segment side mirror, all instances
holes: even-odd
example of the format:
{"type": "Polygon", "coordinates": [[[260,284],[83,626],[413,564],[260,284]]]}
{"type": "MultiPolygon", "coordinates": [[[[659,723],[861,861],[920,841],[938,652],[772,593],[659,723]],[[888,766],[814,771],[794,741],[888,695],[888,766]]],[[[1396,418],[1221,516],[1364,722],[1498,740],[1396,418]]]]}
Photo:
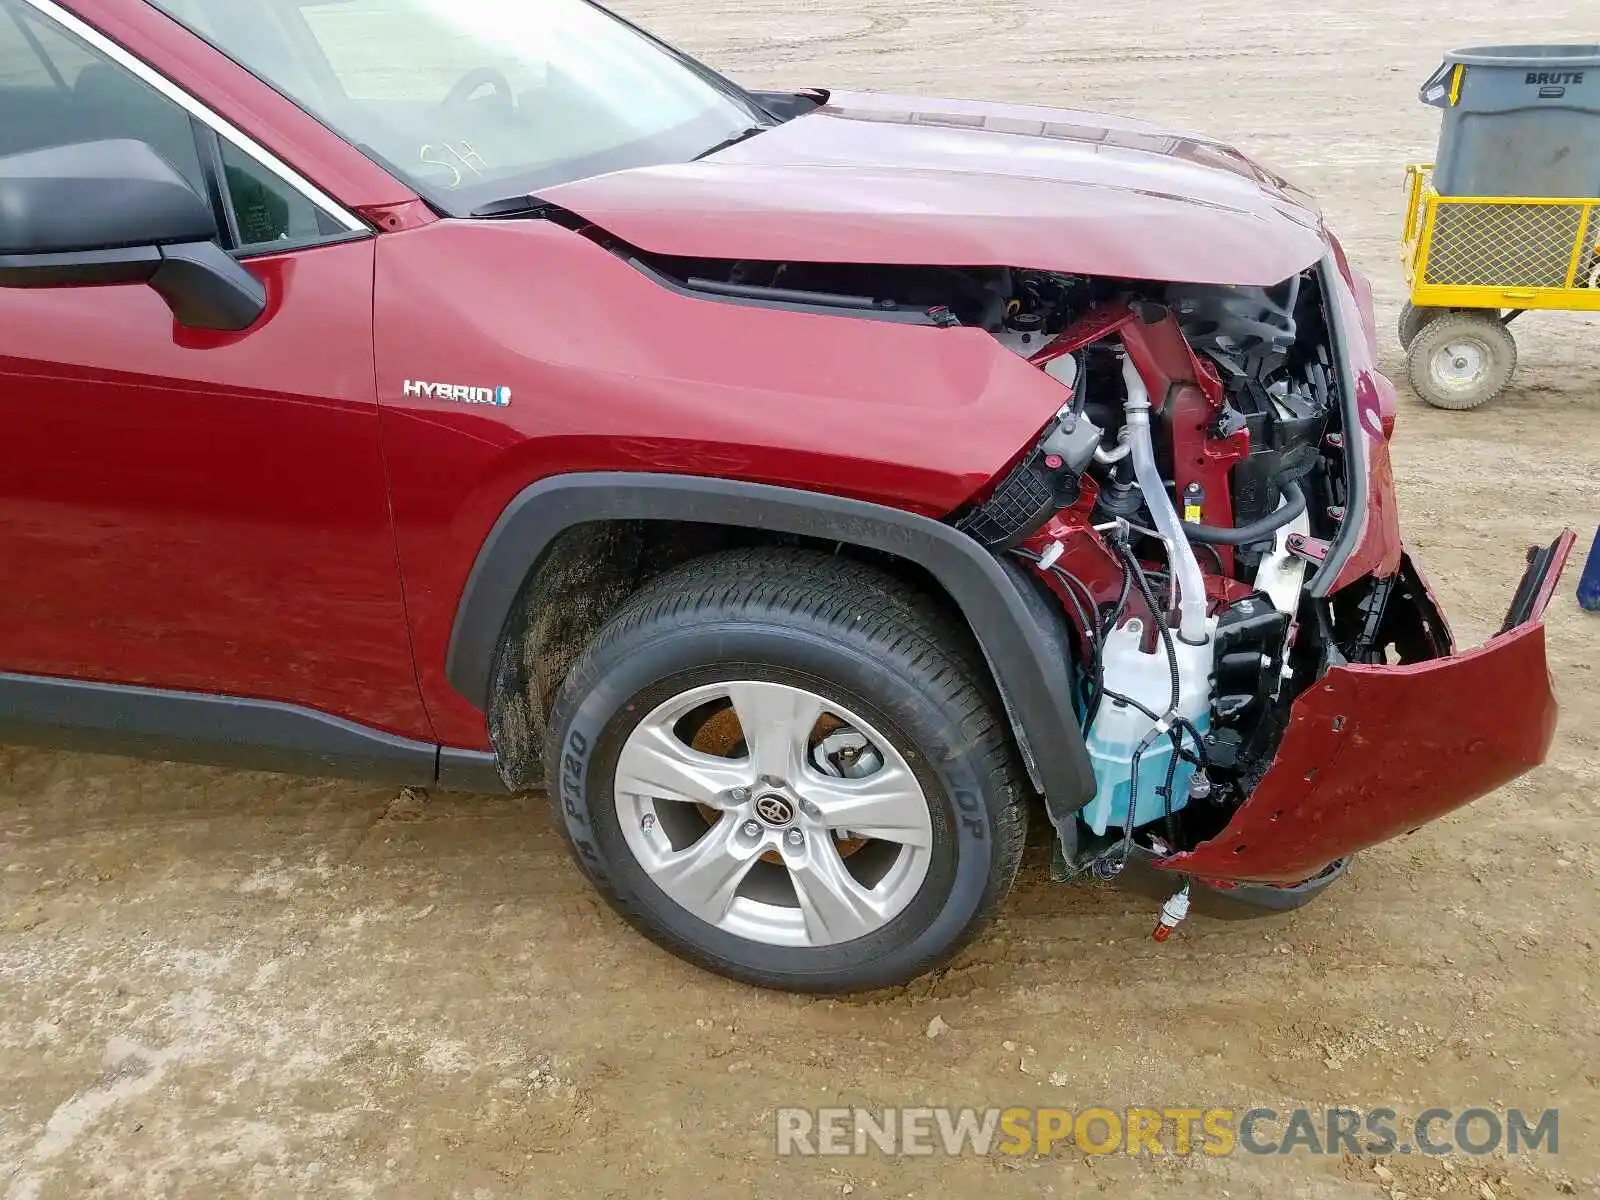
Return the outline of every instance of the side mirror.
{"type": "Polygon", "coordinates": [[[180,324],[201,329],[240,331],[254,323],[266,309],[266,289],[218,245],[213,208],[147,144],[130,140],[108,140],[60,146],[0,158],[0,287],[43,288],[147,283],[162,296],[180,324]]]}

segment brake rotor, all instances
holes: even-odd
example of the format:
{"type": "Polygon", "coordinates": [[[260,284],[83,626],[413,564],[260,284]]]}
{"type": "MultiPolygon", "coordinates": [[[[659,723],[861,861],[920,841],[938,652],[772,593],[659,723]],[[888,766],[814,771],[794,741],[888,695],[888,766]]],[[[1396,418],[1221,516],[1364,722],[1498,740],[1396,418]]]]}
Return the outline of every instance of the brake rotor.
{"type": "MultiPolygon", "coordinates": [[[[744,733],[734,708],[730,704],[717,710],[700,723],[689,743],[691,749],[719,757],[732,758],[744,742],[744,733]]],[[[808,737],[807,750],[809,755],[824,738],[842,728],[846,728],[846,723],[826,711],[818,719],[808,737]]],[[[836,848],[842,857],[849,857],[863,848],[870,839],[835,837],[836,848]]],[[[720,819],[720,813],[706,805],[696,805],[697,809],[709,827],[720,819]]],[[[782,865],[781,856],[775,851],[766,851],[760,861],[782,865]]]]}

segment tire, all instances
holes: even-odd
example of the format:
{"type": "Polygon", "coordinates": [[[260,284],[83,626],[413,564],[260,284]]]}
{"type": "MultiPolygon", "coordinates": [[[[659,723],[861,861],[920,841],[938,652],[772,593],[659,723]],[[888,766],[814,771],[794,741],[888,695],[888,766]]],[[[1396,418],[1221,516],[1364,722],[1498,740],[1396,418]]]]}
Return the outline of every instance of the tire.
{"type": "Polygon", "coordinates": [[[866,565],[807,551],[753,548],[698,559],[659,578],[625,603],[579,659],[554,701],[545,759],[551,800],[575,861],[618,913],[657,944],[713,972],[760,986],[812,993],[851,992],[901,984],[944,963],[994,919],[1015,878],[1025,842],[1026,808],[1017,762],[992,689],[967,656],[950,648],[968,638],[914,592],[866,565]]]}
{"type": "Polygon", "coordinates": [[[1514,375],[1518,358],[1514,337],[1496,315],[1480,312],[1453,312],[1429,322],[1415,337],[1408,352],[1407,369],[1414,389],[1430,406],[1453,411],[1463,411],[1481,407],[1505,390],[1514,375]]]}
{"type": "Polygon", "coordinates": [[[1408,301],[1403,306],[1397,324],[1398,339],[1402,349],[1408,350],[1419,332],[1433,320],[1450,313],[1450,309],[1431,307],[1418,308],[1408,301]]]}

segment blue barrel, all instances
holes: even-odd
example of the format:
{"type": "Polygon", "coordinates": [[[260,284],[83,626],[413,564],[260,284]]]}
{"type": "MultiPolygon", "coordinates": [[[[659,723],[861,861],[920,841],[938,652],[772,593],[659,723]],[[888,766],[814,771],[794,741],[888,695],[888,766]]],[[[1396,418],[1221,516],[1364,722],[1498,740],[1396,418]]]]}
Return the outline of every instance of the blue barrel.
{"type": "Polygon", "coordinates": [[[1420,99],[1444,112],[1432,183],[1441,196],[1600,197],[1600,45],[1498,45],[1451,50],[1440,69],[1423,85],[1420,99]]]}
{"type": "Polygon", "coordinates": [[[1597,530],[1596,537],[1580,579],[1578,590],[1578,599],[1581,607],[1590,611],[1600,611],[1600,530],[1597,530]]]}

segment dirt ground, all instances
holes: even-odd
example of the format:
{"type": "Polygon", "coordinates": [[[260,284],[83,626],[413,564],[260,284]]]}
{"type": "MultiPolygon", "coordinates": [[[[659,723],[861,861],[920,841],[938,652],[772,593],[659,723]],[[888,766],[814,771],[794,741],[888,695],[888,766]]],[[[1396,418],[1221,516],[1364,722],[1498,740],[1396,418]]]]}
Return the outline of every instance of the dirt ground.
{"type": "MultiPolygon", "coordinates": [[[[1367,1161],[1337,1158],[776,1159],[771,1111],[783,1105],[1325,1105],[1561,1108],[1560,1156],[1387,1162],[1396,1197],[1600,1195],[1596,868],[1600,865],[1600,619],[1576,610],[1573,564],[1549,620],[1550,657],[1565,713],[1549,765],[1462,813],[1363,856],[1347,881],[1303,913],[1242,926],[1194,920],[1163,948],[1151,943],[1152,904],[1052,885],[1038,844],[998,927],[937,980],[852,1002],[764,995],[693,971],[639,939],[593,897],[568,863],[540,800],[433,796],[419,807],[382,788],[0,748],[0,1185],[8,1195],[727,1196],[1081,1195],[1376,1198],[1382,1179],[1367,1161]]],[[[1403,163],[1430,154],[1436,124],[1414,94],[1448,44],[1595,39],[1587,0],[1404,6],[1385,0],[1199,0],[1138,4],[924,0],[637,0],[627,12],[753,84],[861,86],[1107,107],[1197,127],[1236,140],[1318,192],[1354,259],[1376,276],[1386,339],[1401,295],[1395,247],[1403,163]]],[[[1511,395],[1477,414],[1438,414],[1403,390],[1397,450],[1406,532],[1433,573],[1465,643],[1488,635],[1520,573],[1520,548],[1569,522],[1591,534],[1600,515],[1600,352],[1595,321],[1551,315],[1517,325],[1525,364],[1511,395]]]]}

